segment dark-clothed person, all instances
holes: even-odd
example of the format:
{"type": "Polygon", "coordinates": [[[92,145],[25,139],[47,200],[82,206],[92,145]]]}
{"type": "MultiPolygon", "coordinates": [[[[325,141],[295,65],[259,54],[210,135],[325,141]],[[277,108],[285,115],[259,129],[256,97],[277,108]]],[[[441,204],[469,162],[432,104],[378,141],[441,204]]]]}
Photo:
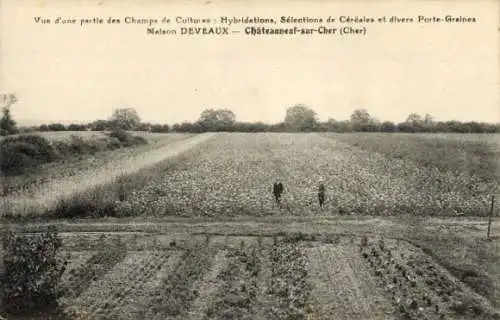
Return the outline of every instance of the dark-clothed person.
{"type": "Polygon", "coordinates": [[[318,188],[318,198],[320,207],[322,207],[324,206],[325,198],[325,187],[323,183],[320,183],[319,187],[318,188]]]}
{"type": "Polygon", "coordinates": [[[273,194],[275,198],[276,203],[280,203],[281,199],[281,196],[284,191],[284,188],[282,183],[278,180],[273,184],[273,194]]]}

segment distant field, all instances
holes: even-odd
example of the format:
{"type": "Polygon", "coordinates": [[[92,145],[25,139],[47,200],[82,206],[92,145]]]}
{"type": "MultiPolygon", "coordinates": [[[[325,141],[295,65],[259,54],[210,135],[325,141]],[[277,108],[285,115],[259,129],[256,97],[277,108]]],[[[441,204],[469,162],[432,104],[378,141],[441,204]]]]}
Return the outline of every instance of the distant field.
{"type": "Polygon", "coordinates": [[[307,215],[323,212],[346,214],[395,215],[402,214],[425,215],[487,215],[489,208],[489,201],[497,182],[493,177],[496,172],[497,152],[481,143],[460,143],[454,140],[446,139],[436,141],[415,136],[393,135],[367,135],[361,134],[335,135],[271,133],[256,134],[220,134],[199,147],[180,163],[159,173],[149,184],[137,190],[121,204],[121,208],[129,214],[178,215],[190,216],[197,215],[219,216],[224,215],[261,215],[278,214],[307,215]],[[272,182],[278,177],[284,182],[285,190],[281,207],[274,204],[271,192],[272,182]],[[322,179],[327,187],[327,202],[325,208],[319,209],[317,203],[317,186],[322,179]]]}
{"type": "Polygon", "coordinates": [[[498,181],[500,166],[500,135],[474,134],[366,134],[359,133],[354,134],[327,134],[331,137],[367,151],[376,152],[388,157],[408,161],[413,161],[417,165],[432,168],[436,168],[442,171],[456,172],[460,174],[465,173],[482,179],[489,182],[494,180],[498,181]]]}
{"type": "MultiPolygon", "coordinates": [[[[327,212],[331,214],[410,215],[440,216],[461,215],[484,216],[488,214],[491,195],[496,193],[499,153],[494,143],[472,138],[461,139],[399,134],[364,134],[226,133],[219,133],[165,164],[143,173],[137,168],[134,177],[126,178],[95,191],[90,190],[78,203],[93,199],[90,208],[99,208],[99,203],[112,204],[114,214],[129,216],[147,215],[162,216],[209,216],[213,217],[243,215],[257,216],[268,215],[310,215],[327,212]],[[280,178],[285,186],[282,202],[279,206],[274,203],[271,190],[275,178],[280,178]],[[319,209],[317,203],[317,186],[321,180],[325,183],[327,198],[326,207],[319,209]],[[120,201],[115,201],[118,192],[120,201]]],[[[182,140],[182,135],[161,135],[168,141],[182,140]]],[[[94,177],[96,172],[88,172],[94,177]]]]}

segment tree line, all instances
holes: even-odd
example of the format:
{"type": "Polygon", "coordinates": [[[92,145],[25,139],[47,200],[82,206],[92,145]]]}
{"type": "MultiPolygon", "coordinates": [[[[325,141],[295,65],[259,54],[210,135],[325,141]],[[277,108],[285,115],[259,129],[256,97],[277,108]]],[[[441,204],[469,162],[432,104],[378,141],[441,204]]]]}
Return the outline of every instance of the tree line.
{"type": "Polygon", "coordinates": [[[381,121],[370,115],[366,109],[355,109],[348,120],[338,120],[331,118],[326,121],[319,121],[316,112],[312,109],[302,104],[298,104],[287,109],[283,121],[275,124],[269,124],[261,122],[238,122],[233,111],[226,109],[205,109],[200,115],[199,119],[193,122],[183,122],[172,125],[164,124],[154,124],[142,121],[135,108],[125,108],[115,109],[110,118],[94,121],[84,124],[72,124],[66,125],[59,123],[44,124],[32,127],[18,128],[10,113],[10,108],[18,99],[13,95],[2,95],[3,115],[0,119],[0,135],[6,135],[19,132],[40,131],[102,131],[120,129],[136,131],[144,131],[160,133],[176,132],[181,133],[226,132],[337,132],[341,133],[350,132],[392,132],[415,133],[500,133],[500,123],[445,121],[435,121],[431,115],[427,114],[423,116],[412,112],[403,122],[397,123],[389,121],[381,121]]]}

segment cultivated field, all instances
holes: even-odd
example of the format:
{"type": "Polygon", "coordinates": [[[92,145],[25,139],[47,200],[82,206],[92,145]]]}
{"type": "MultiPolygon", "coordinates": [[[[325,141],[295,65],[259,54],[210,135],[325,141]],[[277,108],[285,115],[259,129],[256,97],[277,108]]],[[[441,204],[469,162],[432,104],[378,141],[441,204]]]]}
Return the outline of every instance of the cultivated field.
{"type": "MultiPolygon", "coordinates": [[[[497,153],[489,148],[488,144],[477,143],[473,149],[459,150],[468,162],[454,160],[452,156],[431,158],[434,162],[429,164],[427,154],[452,152],[455,141],[449,142],[451,147],[438,148],[428,139],[413,141],[405,137],[387,136],[387,144],[392,152],[402,151],[406,156],[395,156],[387,150],[369,150],[357,147],[355,143],[342,136],[322,136],[315,134],[221,134],[211,139],[195,150],[181,162],[163,172],[147,185],[136,190],[120,204],[123,211],[128,211],[130,215],[198,215],[219,216],[247,214],[255,216],[274,214],[309,215],[318,213],[316,198],[317,186],[321,178],[327,187],[327,202],[323,212],[346,214],[394,215],[407,214],[433,216],[468,215],[487,215],[489,211],[489,201],[496,188],[497,153]],[[270,190],[273,180],[278,177],[284,182],[285,192],[281,209],[274,205],[270,190]],[[397,139],[406,139],[407,143],[398,149],[391,142],[397,139]],[[477,161],[478,152],[483,152],[482,158],[477,161]]],[[[386,143],[380,138],[376,145],[367,142],[373,149],[386,143]]],[[[361,134],[356,141],[367,141],[361,134]]]]}
{"type": "MultiPolygon", "coordinates": [[[[429,252],[429,246],[421,245],[422,232],[436,244],[440,235],[452,236],[452,228],[441,222],[443,229],[438,233],[432,230],[439,222],[425,222],[414,229],[400,222],[387,220],[349,221],[345,219],[301,222],[284,220],[261,222],[265,227],[259,226],[259,222],[208,223],[159,223],[147,225],[133,224],[102,224],[96,228],[91,225],[77,224],[60,226],[65,250],[72,256],[61,283],[65,293],[61,300],[66,309],[79,314],[81,319],[495,319],[495,297],[486,297],[451,273],[429,252]]],[[[477,231],[466,223],[455,221],[451,224],[460,229],[461,236],[479,239],[477,231]]],[[[44,229],[39,225],[33,224],[22,227],[28,232],[44,229]]],[[[490,247],[490,254],[499,248],[497,242],[496,247],[490,247]]],[[[469,250],[465,245],[453,250],[469,250]]],[[[496,232],[500,231],[500,225],[495,225],[496,232]]],[[[438,246],[434,254],[441,253],[438,246]]]]}
{"type": "Polygon", "coordinates": [[[86,319],[499,319],[500,283],[500,227],[496,217],[492,227],[493,239],[485,239],[491,196],[497,193],[498,146],[496,137],[449,136],[356,134],[219,133],[176,138],[160,147],[137,154],[132,158],[84,170],[69,179],[62,177],[41,184],[34,192],[13,194],[1,199],[3,214],[36,216],[40,219],[73,217],[86,219],[10,222],[4,225],[13,230],[29,233],[42,231],[52,224],[62,233],[65,251],[71,254],[70,264],[63,277],[64,296],[60,302],[86,319]],[[281,206],[274,203],[271,190],[275,178],[280,178],[285,188],[281,206]],[[324,181],[327,192],[327,206],[319,209],[316,196],[319,181],[324,181]]]}
{"type": "Polygon", "coordinates": [[[40,184],[34,192],[23,192],[2,199],[3,207],[11,214],[45,215],[61,198],[73,196],[78,198],[78,194],[97,186],[109,185],[108,192],[101,188],[86,194],[95,202],[115,202],[117,186],[124,183],[113,179],[120,175],[138,172],[137,181],[148,175],[147,183],[128,180],[113,210],[127,216],[150,215],[217,216],[246,215],[259,216],[273,214],[308,215],[317,213],[316,190],[319,181],[323,180],[327,188],[327,202],[323,212],[347,214],[394,215],[407,214],[433,216],[467,215],[482,216],[488,215],[491,196],[497,192],[499,149],[492,140],[451,138],[444,139],[413,135],[377,135],[287,134],[259,133],[255,134],[222,134],[211,137],[208,133],[182,142],[183,135],[172,135],[161,148],[139,152],[132,157],[113,162],[97,164],[97,168],[83,170],[69,179],[52,179],[46,185],[40,184]],[[280,178],[286,186],[282,205],[279,209],[273,202],[270,188],[275,178],[280,178]],[[169,154],[173,142],[185,153],[174,152],[169,154]],[[159,163],[155,168],[141,174],[140,170],[159,163]],[[168,158],[168,165],[160,163],[168,158]],[[190,143],[198,138],[201,143],[190,143]]]}

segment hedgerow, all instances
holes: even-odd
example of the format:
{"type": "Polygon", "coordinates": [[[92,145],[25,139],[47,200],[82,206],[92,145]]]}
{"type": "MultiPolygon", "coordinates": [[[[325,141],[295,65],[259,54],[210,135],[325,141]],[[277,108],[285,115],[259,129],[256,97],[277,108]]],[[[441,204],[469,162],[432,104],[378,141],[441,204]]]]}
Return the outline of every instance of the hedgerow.
{"type": "Polygon", "coordinates": [[[35,170],[41,165],[74,156],[79,156],[87,154],[93,154],[100,151],[113,150],[119,148],[147,144],[147,140],[142,137],[135,136],[123,130],[117,130],[109,132],[105,137],[86,140],[73,134],[68,141],[56,141],[52,143],[40,135],[32,134],[13,136],[8,137],[0,141],[0,169],[3,174],[8,175],[16,175],[35,170]]]}

